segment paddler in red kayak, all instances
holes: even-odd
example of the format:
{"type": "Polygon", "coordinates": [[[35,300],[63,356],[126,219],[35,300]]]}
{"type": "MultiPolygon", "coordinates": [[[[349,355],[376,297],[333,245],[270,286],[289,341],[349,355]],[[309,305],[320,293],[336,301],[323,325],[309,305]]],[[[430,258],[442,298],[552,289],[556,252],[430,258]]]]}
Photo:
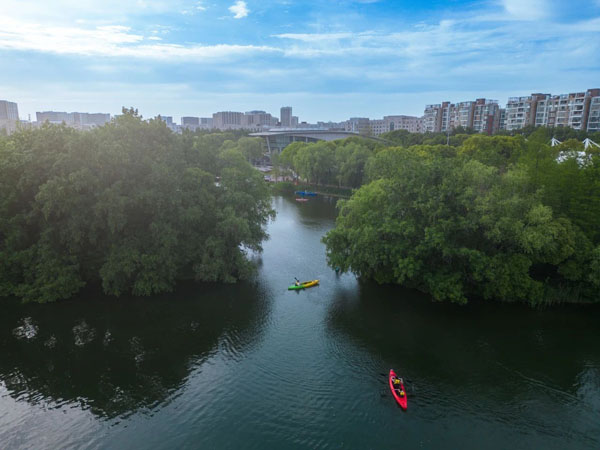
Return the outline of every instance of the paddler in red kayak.
{"type": "Polygon", "coordinates": [[[402,378],[392,377],[392,381],[394,388],[400,397],[404,397],[406,395],[404,389],[403,380],[402,378]]]}

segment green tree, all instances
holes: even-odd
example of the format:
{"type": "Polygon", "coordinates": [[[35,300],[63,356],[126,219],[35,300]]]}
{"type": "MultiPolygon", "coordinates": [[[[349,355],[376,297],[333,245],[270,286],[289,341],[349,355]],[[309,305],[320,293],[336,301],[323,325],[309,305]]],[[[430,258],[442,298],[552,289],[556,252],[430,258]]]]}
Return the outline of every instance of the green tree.
{"type": "Polygon", "coordinates": [[[502,171],[473,159],[450,157],[446,155],[396,148],[380,152],[375,159],[380,158],[378,178],[371,175],[372,182],[359,189],[348,202],[342,203],[336,225],[324,238],[329,264],[381,283],[397,283],[415,287],[431,294],[436,299],[465,303],[469,296],[475,295],[507,301],[523,301],[535,305],[561,298],[559,291],[584,292],[597,302],[599,296],[590,289],[591,280],[582,280],[581,273],[593,266],[589,242],[568,218],[554,218],[551,208],[543,204],[535,191],[525,170],[514,168],[502,171]],[[569,279],[559,272],[575,264],[580,270],[569,279]],[[577,254],[578,244],[583,254],[577,254]]]}
{"type": "Polygon", "coordinates": [[[179,279],[193,278],[200,281],[233,281],[247,276],[251,267],[244,253],[249,250],[260,250],[260,243],[265,237],[264,225],[272,213],[269,194],[260,174],[249,165],[236,142],[240,137],[226,133],[175,135],[160,120],[143,122],[135,110],[130,109],[111,123],[90,132],[77,132],[63,126],[45,126],[38,130],[23,130],[0,142],[0,295],[16,295],[27,301],[45,302],[70,297],[87,283],[100,283],[107,294],[118,295],[128,292],[138,295],[147,295],[171,290],[179,279]]]}

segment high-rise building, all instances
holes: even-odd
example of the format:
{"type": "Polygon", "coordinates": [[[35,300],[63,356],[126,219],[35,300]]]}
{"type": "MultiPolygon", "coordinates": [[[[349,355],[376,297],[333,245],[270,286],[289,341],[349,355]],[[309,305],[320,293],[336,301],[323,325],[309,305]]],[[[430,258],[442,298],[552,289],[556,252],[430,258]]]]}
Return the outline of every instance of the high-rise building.
{"type": "Polygon", "coordinates": [[[368,135],[366,134],[371,134],[370,122],[369,118],[351,118],[345,122],[344,126],[344,130],[346,131],[363,134],[368,135]]]}
{"type": "MultiPolygon", "coordinates": [[[[450,130],[458,127],[469,128],[473,128],[473,119],[475,102],[471,101],[466,101],[455,104],[451,104],[448,108],[448,126],[450,130]]],[[[445,132],[449,130],[443,128],[442,131],[445,132]]]]}
{"type": "Polygon", "coordinates": [[[173,118],[174,117],[170,116],[159,115],[155,118],[161,120],[166,123],[166,125],[170,127],[171,126],[173,125],[173,118]]]}
{"type": "Polygon", "coordinates": [[[200,118],[198,117],[194,117],[188,116],[186,117],[181,117],[181,123],[182,127],[198,127],[200,124],[200,118]]]}
{"type": "Polygon", "coordinates": [[[65,112],[53,111],[46,111],[42,112],[36,112],[36,118],[38,123],[45,123],[47,122],[53,124],[62,124],[63,122],[68,125],[72,125],[74,122],[74,118],[73,114],[65,112]]]}
{"type": "Polygon", "coordinates": [[[89,128],[93,127],[102,126],[111,121],[110,114],[106,113],[83,113],[73,112],[73,123],[77,126],[84,128],[89,128]]]}
{"type": "Polygon", "coordinates": [[[245,113],[243,117],[242,124],[245,128],[255,130],[259,130],[264,127],[269,127],[277,125],[277,119],[273,118],[271,114],[264,111],[250,111],[245,113]]]}
{"type": "Polygon", "coordinates": [[[240,112],[224,111],[222,112],[218,112],[213,114],[213,127],[221,130],[234,129],[242,129],[242,122],[244,114],[240,112]]]}
{"type": "Polygon", "coordinates": [[[4,100],[0,100],[0,130],[3,130],[10,134],[16,129],[16,125],[19,119],[18,112],[18,108],[17,103],[11,102],[4,100]]]}
{"type": "Polygon", "coordinates": [[[475,106],[474,104],[472,127],[476,132],[481,133],[492,134],[498,131],[500,123],[500,109],[497,100],[487,100],[483,98],[475,100],[475,106]]]}
{"type": "Polygon", "coordinates": [[[579,130],[587,130],[587,126],[592,100],[600,95],[600,89],[590,89],[585,92],[573,93],[550,96],[537,102],[535,126],[560,127],[570,127],[579,130]]]}
{"type": "Polygon", "coordinates": [[[100,126],[102,126],[111,121],[110,113],[90,113],[72,112],[72,113],[53,111],[46,111],[44,112],[36,112],[36,116],[37,122],[41,124],[47,122],[53,124],[60,124],[65,123],[66,125],[80,129],[89,129],[100,126]]]}
{"type": "Polygon", "coordinates": [[[588,132],[596,132],[600,131],[600,96],[596,96],[591,98],[589,107],[588,112],[587,126],[586,128],[588,132]]]}
{"type": "Polygon", "coordinates": [[[299,123],[299,120],[298,116],[292,116],[291,121],[290,127],[291,126],[293,128],[297,128],[299,123]]]}
{"type": "Polygon", "coordinates": [[[537,105],[538,101],[546,100],[551,96],[548,94],[543,94],[537,93],[524,97],[510,97],[506,106],[505,121],[505,129],[509,131],[520,129],[526,126],[535,124],[537,105]]]}
{"type": "Polygon", "coordinates": [[[449,102],[444,102],[440,104],[427,105],[425,109],[423,118],[421,120],[423,132],[448,132],[458,127],[468,128],[472,128],[481,133],[492,133],[498,130],[500,119],[500,112],[497,101],[482,98],[475,101],[465,101],[454,104],[449,102]]]}
{"type": "Polygon", "coordinates": [[[292,125],[292,107],[288,106],[284,106],[286,107],[281,107],[280,112],[280,122],[282,127],[291,127],[292,125]]]}
{"type": "Polygon", "coordinates": [[[423,118],[423,126],[424,132],[440,132],[442,125],[442,111],[450,103],[446,102],[441,104],[436,104],[426,105],[423,118]]]}
{"type": "Polygon", "coordinates": [[[498,129],[501,130],[506,130],[506,109],[504,108],[500,108],[500,114],[499,125],[498,129]]]}

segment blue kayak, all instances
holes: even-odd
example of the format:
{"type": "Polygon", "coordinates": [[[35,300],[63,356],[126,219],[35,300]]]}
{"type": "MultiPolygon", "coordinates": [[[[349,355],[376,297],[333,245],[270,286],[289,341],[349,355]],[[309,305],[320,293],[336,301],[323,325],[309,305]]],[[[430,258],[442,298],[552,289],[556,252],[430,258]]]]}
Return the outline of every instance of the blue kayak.
{"type": "Polygon", "coordinates": [[[316,196],[317,194],[317,193],[309,191],[295,191],[296,196],[297,195],[308,196],[316,196]]]}

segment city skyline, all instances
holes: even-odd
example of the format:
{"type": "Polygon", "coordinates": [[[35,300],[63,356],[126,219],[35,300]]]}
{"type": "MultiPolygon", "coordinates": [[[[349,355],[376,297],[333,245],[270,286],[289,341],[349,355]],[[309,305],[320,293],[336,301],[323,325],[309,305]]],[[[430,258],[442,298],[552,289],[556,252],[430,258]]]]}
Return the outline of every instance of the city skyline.
{"type": "Polygon", "coordinates": [[[21,118],[46,110],[119,112],[122,106],[135,106],[148,118],[155,115],[208,116],[216,110],[246,111],[258,108],[275,113],[283,105],[294,105],[294,114],[307,121],[338,121],[354,116],[381,117],[395,114],[422,115],[424,105],[447,99],[451,101],[483,97],[505,102],[509,96],[525,96],[533,92],[571,92],[574,86],[597,86],[600,73],[600,1],[575,0],[567,4],[557,0],[492,0],[418,3],[405,1],[366,0],[297,2],[286,0],[208,2],[143,0],[133,3],[110,0],[100,5],[90,0],[47,2],[4,0],[0,6],[0,59],[4,62],[0,77],[0,97],[19,102],[21,118]]]}

